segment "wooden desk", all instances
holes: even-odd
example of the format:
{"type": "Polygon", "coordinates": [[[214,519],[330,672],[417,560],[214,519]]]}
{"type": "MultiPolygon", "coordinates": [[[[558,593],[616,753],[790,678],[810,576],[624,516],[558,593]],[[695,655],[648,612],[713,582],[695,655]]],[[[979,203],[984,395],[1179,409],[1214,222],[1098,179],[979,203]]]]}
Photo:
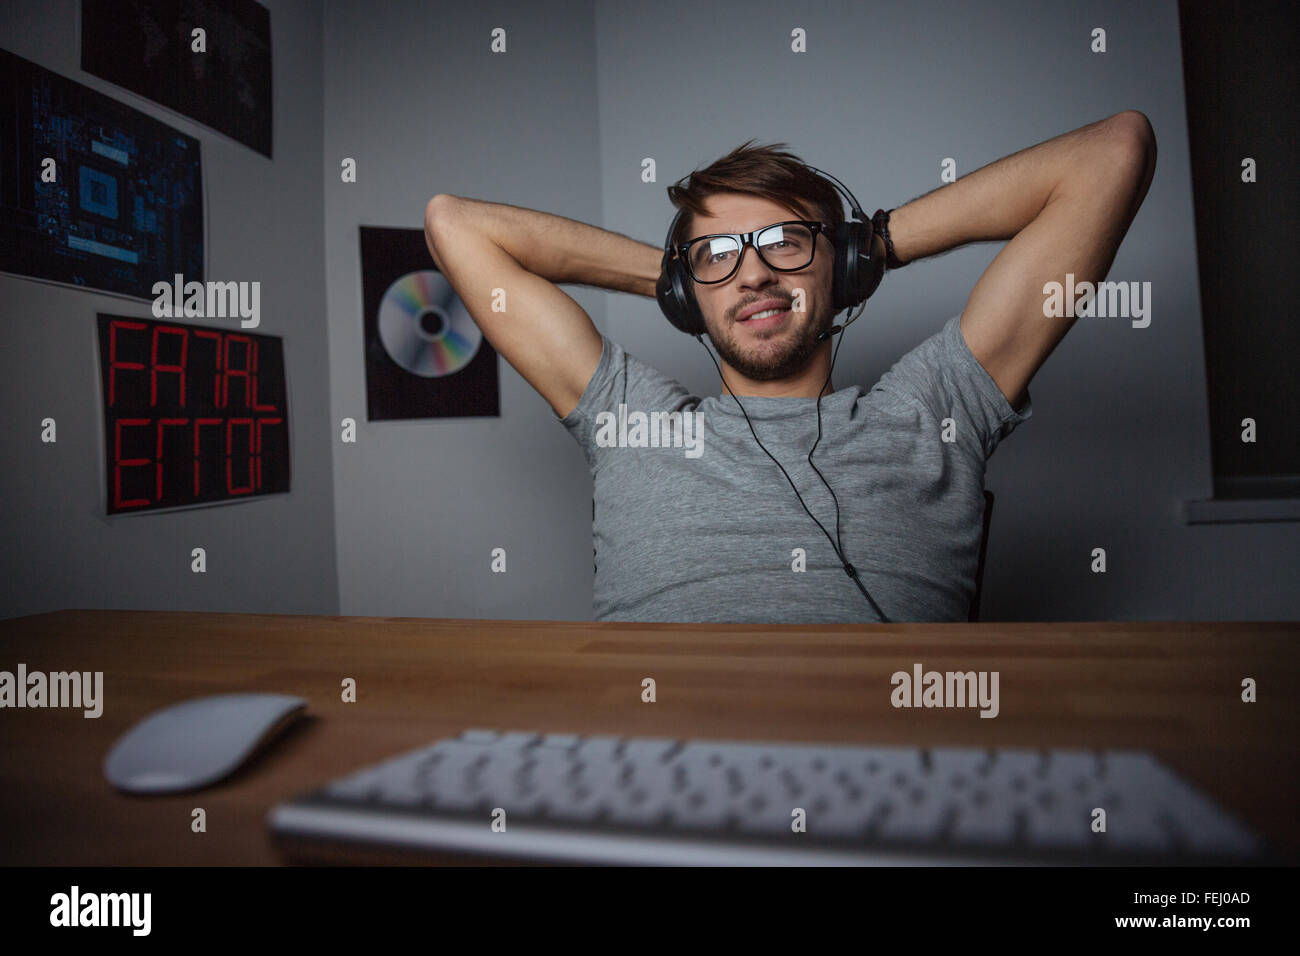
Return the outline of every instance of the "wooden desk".
{"type": "Polygon", "coordinates": [[[875,744],[1136,748],[1150,750],[1265,834],[1292,861],[1300,860],[1300,831],[1296,811],[1300,693],[1300,623],[915,624],[819,626],[613,624],[72,610],[0,621],[0,671],[104,671],[104,715],[87,720],[78,709],[0,709],[0,864],[106,865],[263,864],[282,862],[269,836],[265,815],[273,804],[368,764],[469,728],[875,744]],[[133,797],[116,792],[101,775],[103,757],[120,734],[154,710],[195,696],[245,691],[288,693],[308,698],[310,715],[232,778],[212,788],[181,796],[133,797]],[[889,676],[918,662],[927,669],[1000,671],[1000,715],[981,720],[976,709],[894,709],[889,676]],[[1240,680],[1247,675],[1258,681],[1259,703],[1240,702],[1240,680]],[[206,808],[207,833],[190,832],[193,807],[206,808]],[[641,680],[657,680],[657,703],[641,702],[641,680]],[[343,678],[357,680],[357,703],[341,702],[343,678]]]}

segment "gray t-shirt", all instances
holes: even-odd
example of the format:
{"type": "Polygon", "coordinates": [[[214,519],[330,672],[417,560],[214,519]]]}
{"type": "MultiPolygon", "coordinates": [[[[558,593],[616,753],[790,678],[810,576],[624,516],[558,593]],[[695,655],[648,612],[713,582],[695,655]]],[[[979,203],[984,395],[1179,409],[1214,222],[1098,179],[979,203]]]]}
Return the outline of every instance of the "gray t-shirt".
{"type": "MultiPolygon", "coordinates": [[[[576,408],[560,421],[582,447],[593,475],[595,570],[593,614],[600,621],[812,623],[880,620],[772,460],[759,448],[734,396],[693,397],[682,385],[603,336],[602,357],[576,408]]],[[[894,621],[965,621],[974,592],[982,527],[984,466],[1000,441],[1033,414],[1029,397],[1016,412],[966,345],[957,316],[899,360],[868,393],[854,385],[822,397],[822,438],[812,459],[838,498],[842,548],[876,603],[894,621]]],[[[835,502],[806,459],[817,436],[816,398],[739,397],[760,441],[787,471],[810,511],[835,538],[835,502]]]]}

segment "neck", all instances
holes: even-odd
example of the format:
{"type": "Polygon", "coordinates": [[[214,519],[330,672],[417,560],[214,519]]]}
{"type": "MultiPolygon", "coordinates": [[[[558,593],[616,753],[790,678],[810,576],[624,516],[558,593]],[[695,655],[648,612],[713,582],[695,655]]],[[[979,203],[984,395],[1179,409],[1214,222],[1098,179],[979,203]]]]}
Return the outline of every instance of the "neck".
{"type": "Polygon", "coordinates": [[[826,342],[825,348],[819,349],[815,356],[801,372],[785,378],[772,380],[756,380],[748,378],[724,361],[722,365],[724,376],[721,392],[723,396],[731,394],[741,398],[754,397],[815,398],[832,394],[835,388],[828,378],[830,367],[830,343],[826,342]]]}

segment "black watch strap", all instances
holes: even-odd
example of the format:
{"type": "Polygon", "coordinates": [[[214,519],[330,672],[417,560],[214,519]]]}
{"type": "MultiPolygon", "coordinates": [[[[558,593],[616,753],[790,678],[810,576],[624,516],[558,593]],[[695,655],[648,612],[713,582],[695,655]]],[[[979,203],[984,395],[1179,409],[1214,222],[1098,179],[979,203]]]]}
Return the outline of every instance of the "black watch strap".
{"type": "Polygon", "coordinates": [[[886,265],[889,270],[901,268],[908,263],[899,260],[895,252],[894,246],[888,230],[888,225],[890,214],[893,210],[878,209],[872,217],[873,228],[883,239],[886,249],[886,265]]]}

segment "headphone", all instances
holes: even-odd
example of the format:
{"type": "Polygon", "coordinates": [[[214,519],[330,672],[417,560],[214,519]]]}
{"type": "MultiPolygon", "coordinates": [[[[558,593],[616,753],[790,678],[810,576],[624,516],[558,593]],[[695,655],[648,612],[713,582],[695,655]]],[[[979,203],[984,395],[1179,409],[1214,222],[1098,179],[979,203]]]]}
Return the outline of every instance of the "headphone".
{"type": "MultiPolygon", "coordinates": [[[[805,164],[806,168],[830,182],[847,199],[855,219],[845,221],[828,235],[833,247],[832,306],[834,314],[860,305],[865,309],[865,301],[877,288],[886,269],[885,255],[874,256],[871,251],[877,227],[865,215],[852,193],[830,174],[805,164]]],[[[680,209],[674,217],[665,240],[660,276],[656,285],[656,298],[663,312],[673,326],[697,339],[702,344],[707,329],[693,290],[694,280],[684,259],[682,245],[672,247],[672,238],[686,209],[680,209]]],[[[739,400],[728,388],[745,417],[756,443],[781,470],[806,512],[823,532],[847,573],[883,622],[891,622],[864,586],[856,569],[846,558],[840,536],[840,515],[837,496],[812,461],[812,456],[821,438],[820,391],[817,400],[818,436],[807,456],[808,462],[831,494],[836,510],[836,539],[832,538],[808,508],[783,466],[762,444],[739,400]]],[[[841,332],[862,314],[860,310],[841,325],[833,326],[817,335],[817,343],[822,342],[841,332]]],[[[841,338],[832,354],[831,368],[822,392],[830,381],[841,338]]],[[[719,365],[708,348],[704,346],[718,370],[720,379],[726,384],[719,365]]]]}

